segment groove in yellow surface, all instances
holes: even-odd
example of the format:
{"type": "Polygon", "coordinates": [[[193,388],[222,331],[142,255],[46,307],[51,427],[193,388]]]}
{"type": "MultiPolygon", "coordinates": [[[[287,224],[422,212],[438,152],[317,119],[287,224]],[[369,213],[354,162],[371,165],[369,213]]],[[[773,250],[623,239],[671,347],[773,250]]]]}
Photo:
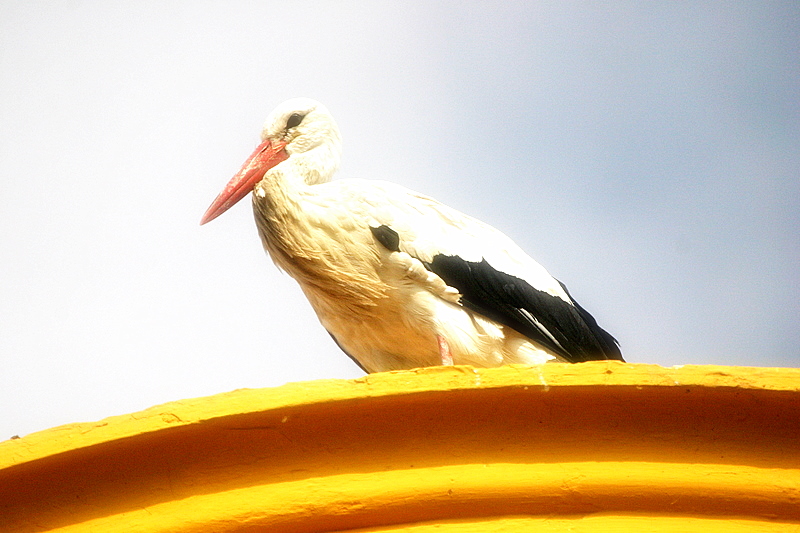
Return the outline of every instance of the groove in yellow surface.
{"type": "Polygon", "coordinates": [[[379,515],[392,515],[392,522],[412,523],[435,518],[456,518],[522,514],[592,513],[599,509],[616,512],[658,512],[668,507],[673,513],[698,516],[708,514],[737,516],[743,505],[750,509],[761,509],[764,515],[780,512],[791,514],[800,498],[800,469],[776,475],[775,470],[713,465],[674,465],[617,463],[527,464],[460,465],[425,469],[393,471],[377,474],[350,474],[257,486],[177,500],[56,530],[63,533],[93,531],[202,532],[212,523],[215,532],[237,531],[245,524],[280,531],[333,530],[376,521],[379,515]],[[726,502],[715,501],[724,494],[726,502]]]}
{"type": "Polygon", "coordinates": [[[495,517],[486,520],[472,521],[439,521],[375,529],[371,528],[350,530],[354,533],[369,533],[403,531],[410,533],[494,533],[498,532],[575,533],[595,533],[599,532],[618,533],[644,532],[703,533],[719,532],[724,533],[796,533],[800,531],[800,525],[780,522],[756,522],[747,519],[727,518],[700,518],[692,516],[657,515],[640,516],[599,514],[595,515],[567,517],[495,517]]]}

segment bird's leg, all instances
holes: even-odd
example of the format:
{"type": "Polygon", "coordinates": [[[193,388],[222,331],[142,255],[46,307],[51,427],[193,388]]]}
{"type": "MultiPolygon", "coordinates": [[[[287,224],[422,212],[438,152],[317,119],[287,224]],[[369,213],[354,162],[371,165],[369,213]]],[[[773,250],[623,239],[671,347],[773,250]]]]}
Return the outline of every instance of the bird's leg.
{"type": "Polygon", "coordinates": [[[450,350],[449,346],[445,338],[441,335],[437,335],[438,346],[442,364],[444,366],[451,366],[454,364],[452,354],[450,350]]]}

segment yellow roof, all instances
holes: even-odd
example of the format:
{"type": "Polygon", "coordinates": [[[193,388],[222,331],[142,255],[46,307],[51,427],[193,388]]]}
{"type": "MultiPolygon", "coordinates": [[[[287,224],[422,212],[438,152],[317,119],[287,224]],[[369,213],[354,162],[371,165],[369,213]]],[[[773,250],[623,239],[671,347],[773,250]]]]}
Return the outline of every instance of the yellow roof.
{"type": "Polygon", "coordinates": [[[800,369],[691,366],[672,368],[615,362],[592,362],[574,365],[512,366],[493,369],[442,367],[370,375],[359,379],[294,383],[271,389],[241,390],[205,398],[178,401],[97,422],[63,426],[0,443],[0,531],[40,531],[262,531],[307,532],[352,530],[375,531],[596,531],[600,530],[697,531],[785,531],[790,525],[800,532],[800,369]]]}

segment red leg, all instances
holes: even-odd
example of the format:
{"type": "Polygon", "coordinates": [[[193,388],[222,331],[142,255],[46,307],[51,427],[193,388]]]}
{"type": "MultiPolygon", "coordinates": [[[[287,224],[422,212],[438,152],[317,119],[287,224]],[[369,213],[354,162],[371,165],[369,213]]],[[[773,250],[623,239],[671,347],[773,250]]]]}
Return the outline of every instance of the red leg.
{"type": "Polygon", "coordinates": [[[439,350],[441,361],[443,366],[451,366],[454,364],[452,354],[450,350],[449,346],[445,338],[441,335],[437,335],[439,350]]]}

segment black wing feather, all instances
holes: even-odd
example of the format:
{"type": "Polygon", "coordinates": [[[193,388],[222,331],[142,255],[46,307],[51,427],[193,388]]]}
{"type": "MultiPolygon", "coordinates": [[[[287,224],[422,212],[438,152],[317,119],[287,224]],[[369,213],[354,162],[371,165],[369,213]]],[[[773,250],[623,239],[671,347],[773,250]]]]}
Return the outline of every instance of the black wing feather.
{"type": "Polygon", "coordinates": [[[565,292],[569,296],[578,312],[581,317],[589,328],[595,335],[596,340],[602,347],[603,353],[607,355],[606,359],[612,359],[624,361],[621,352],[618,341],[610,334],[598,325],[593,316],[587,311],[572,297],[567,288],[560,280],[557,280],[565,292]]]}
{"type": "Polygon", "coordinates": [[[467,261],[457,256],[437,255],[426,267],[438,275],[449,285],[459,290],[462,295],[462,305],[515,330],[571,362],[611,359],[623,360],[616,339],[598,326],[594,318],[573,300],[574,306],[557,297],[536,289],[523,280],[495,269],[484,259],[479,263],[467,261]]]}
{"type": "Polygon", "coordinates": [[[370,229],[375,239],[388,250],[394,252],[400,252],[399,243],[400,241],[398,233],[386,225],[380,225],[382,226],[374,227],[370,226],[370,229]]]}

